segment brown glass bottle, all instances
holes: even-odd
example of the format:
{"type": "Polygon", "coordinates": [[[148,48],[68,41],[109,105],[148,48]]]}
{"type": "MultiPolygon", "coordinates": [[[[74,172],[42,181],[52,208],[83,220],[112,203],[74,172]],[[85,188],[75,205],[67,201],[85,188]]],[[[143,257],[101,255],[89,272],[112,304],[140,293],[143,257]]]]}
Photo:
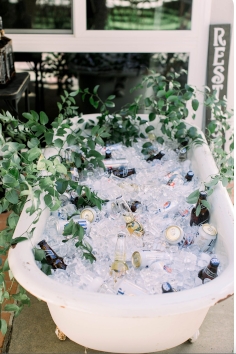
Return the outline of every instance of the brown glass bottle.
{"type": "Polygon", "coordinates": [[[147,159],[146,161],[152,161],[156,159],[161,160],[164,155],[165,155],[163,151],[158,152],[156,155],[150,155],[147,159]]]}
{"type": "Polygon", "coordinates": [[[188,171],[185,177],[185,178],[187,181],[191,181],[194,175],[195,174],[191,171],[188,171]]]}
{"type": "Polygon", "coordinates": [[[218,275],[217,273],[218,267],[220,263],[218,259],[216,258],[212,258],[209,263],[208,266],[199,271],[198,276],[202,281],[203,284],[211,280],[215,279],[218,275]]]}
{"type": "Polygon", "coordinates": [[[209,210],[200,202],[203,200],[207,200],[207,192],[205,191],[200,191],[200,193],[198,201],[196,205],[192,210],[191,213],[190,222],[190,226],[198,225],[202,224],[210,222],[209,221],[210,215],[209,210]],[[197,208],[200,204],[200,208],[201,207],[200,213],[197,217],[196,212],[197,208]]]}
{"type": "Polygon", "coordinates": [[[109,159],[112,158],[112,154],[110,149],[106,149],[105,154],[105,159],[109,159]]]}
{"type": "Polygon", "coordinates": [[[162,284],[162,293],[167,293],[174,292],[174,291],[171,285],[169,284],[171,283],[165,282],[162,284]]]}
{"type": "Polygon", "coordinates": [[[129,169],[123,168],[125,169],[113,169],[112,172],[114,175],[120,178],[125,178],[131,175],[136,174],[136,172],[135,168],[131,168],[129,169]]]}
{"type": "Polygon", "coordinates": [[[131,211],[134,212],[138,209],[137,208],[142,204],[138,201],[133,201],[130,206],[131,211]]]}
{"type": "Polygon", "coordinates": [[[62,257],[59,257],[47,243],[44,239],[37,244],[41,247],[41,249],[45,251],[46,256],[46,260],[48,264],[52,266],[53,269],[61,269],[65,270],[67,266],[64,262],[62,257]]]}

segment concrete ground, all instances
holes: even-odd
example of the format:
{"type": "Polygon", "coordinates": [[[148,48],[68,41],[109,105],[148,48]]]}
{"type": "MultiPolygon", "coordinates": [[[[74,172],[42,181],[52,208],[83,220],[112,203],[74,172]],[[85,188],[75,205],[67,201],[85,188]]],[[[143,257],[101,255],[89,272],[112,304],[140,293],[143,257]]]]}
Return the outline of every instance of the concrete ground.
{"type": "MultiPolygon", "coordinates": [[[[106,352],[96,351],[79,345],[67,338],[65,341],[60,341],[55,334],[55,325],[50,315],[46,304],[31,296],[32,302],[31,307],[25,308],[19,316],[13,319],[12,332],[8,339],[3,352],[11,354],[20,354],[37,353],[44,354],[63,353],[72,354],[76,353],[81,354],[101,354],[106,352]]],[[[200,335],[195,343],[186,342],[174,348],[157,353],[169,354],[186,353],[235,353],[234,348],[234,323],[233,319],[234,315],[234,304],[233,295],[230,298],[216,305],[210,309],[200,329],[200,335]]]]}

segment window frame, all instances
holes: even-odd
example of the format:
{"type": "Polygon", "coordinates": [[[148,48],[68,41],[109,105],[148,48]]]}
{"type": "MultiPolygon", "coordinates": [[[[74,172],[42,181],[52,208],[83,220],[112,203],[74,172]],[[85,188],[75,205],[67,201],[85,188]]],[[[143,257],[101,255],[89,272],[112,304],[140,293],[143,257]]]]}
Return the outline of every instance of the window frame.
{"type": "MultiPolygon", "coordinates": [[[[191,26],[190,30],[124,30],[86,30],[86,0],[73,0],[72,7],[72,16],[73,34],[29,34],[11,33],[10,37],[13,41],[13,48],[15,52],[107,52],[131,52],[145,53],[174,52],[179,53],[183,52],[189,54],[188,84],[193,85],[201,89],[206,82],[207,52],[208,54],[208,42],[212,0],[203,1],[201,0],[193,0],[192,7],[191,26]]],[[[197,112],[194,124],[201,128],[204,128],[203,109],[197,112]]],[[[9,36],[7,30],[5,35],[9,36]]]]}

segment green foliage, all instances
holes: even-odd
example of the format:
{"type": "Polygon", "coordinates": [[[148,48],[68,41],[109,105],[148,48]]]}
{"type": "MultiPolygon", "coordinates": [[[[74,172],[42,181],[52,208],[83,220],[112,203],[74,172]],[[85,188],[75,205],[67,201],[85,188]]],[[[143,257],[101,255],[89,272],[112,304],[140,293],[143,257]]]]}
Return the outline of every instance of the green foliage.
{"type": "MultiPolygon", "coordinates": [[[[60,196],[67,191],[77,193],[76,204],[77,208],[89,205],[101,209],[103,201],[89,188],[76,182],[71,179],[72,174],[71,169],[76,167],[80,173],[86,174],[89,168],[104,168],[103,157],[96,149],[97,145],[104,146],[108,143],[116,143],[121,142],[129,147],[140,138],[146,138],[142,152],[146,153],[152,149],[152,138],[162,145],[166,138],[181,143],[187,138],[188,142],[187,149],[194,145],[202,145],[207,140],[218,168],[219,172],[204,183],[209,197],[219,182],[226,186],[234,177],[234,164],[233,153],[234,147],[233,134],[229,138],[230,151],[226,152],[224,148],[232,114],[226,109],[227,105],[226,99],[218,100],[214,91],[211,93],[208,88],[202,93],[204,97],[204,104],[212,113],[212,119],[206,128],[206,135],[199,134],[195,127],[187,128],[186,119],[191,116],[194,120],[200,104],[197,98],[198,89],[186,84],[183,89],[178,81],[179,74],[171,71],[167,77],[154,73],[145,76],[136,88],[148,87],[152,93],[145,97],[139,95],[131,103],[126,105],[119,111],[114,111],[114,102],[115,96],[111,95],[103,101],[99,95],[99,84],[90,92],[88,88],[74,92],[64,91],[58,104],[58,115],[50,125],[46,112],[38,113],[32,110],[23,114],[24,122],[15,118],[8,112],[0,113],[0,148],[1,152],[0,169],[0,179],[2,195],[0,202],[0,212],[12,210],[7,220],[7,228],[0,232],[0,254],[6,255],[10,247],[14,247],[19,242],[23,242],[31,237],[41,213],[40,202],[42,197],[47,207],[53,212],[61,206],[60,196]],[[79,116],[75,98],[76,94],[80,94],[83,100],[87,97],[91,105],[100,111],[97,117],[96,123],[91,119],[85,122],[83,117],[79,116]],[[26,212],[35,217],[30,228],[17,238],[12,239],[13,234],[24,205],[28,199],[29,205],[26,212]],[[155,123],[159,124],[163,136],[155,136],[155,123]],[[47,146],[53,146],[54,151],[46,159],[47,146]],[[148,113],[145,119],[138,114],[141,109],[148,113]],[[67,148],[75,145],[76,148],[67,148]]],[[[84,257],[92,262],[96,260],[93,254],[91,245],[84,239],[84,229],[70,218],[64,230],[65,242],[76,239],[75,245],[81,249],[84,257]]],[[[5,288],[5,272],[9,270],[8,260],[0,268],[0,303],[11,296],[16,300],[17,304],[8,305],[4,308],[19,314],[25,304],[29,304],[29,300],[23,288],[15,295],[10,295],[5,288]]],[[[51,274],[51,266],[47,264],[44,251],[34,248],[33,252],[35,259],[41,263],[43,272],[47,275],[51,274]]],[[[187,196],[187,203],[196,204],[199,196],[199,189],[187,196]]],[[[210,204],[206,201],[202,201],[195,213],[199,214],[202,206],[210,208],[210,204]]],[[[6,333],[6,323],[1,319],[0,327],[1,333],[6,333]]]]}

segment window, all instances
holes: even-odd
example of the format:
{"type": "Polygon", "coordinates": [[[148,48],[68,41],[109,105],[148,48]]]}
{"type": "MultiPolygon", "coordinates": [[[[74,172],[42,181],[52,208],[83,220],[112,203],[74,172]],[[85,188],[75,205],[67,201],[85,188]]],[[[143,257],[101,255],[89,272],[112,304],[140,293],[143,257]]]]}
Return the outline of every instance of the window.
{"type": "MultiPolygon", "coordinates": [[[[71,0],[72,13],[73,33],[47,34],[42,33],[38,34],[20,34],[17,30],[9,36],[13,41],[13,50],[16,52],[38,52],[97,53],[141,53],[187,53],[189,57],[188,72],[188,83],[196,86],[200,89],[206,82],[206,69],[207,61],[208,39],[212,0],[203,1],[199,0],[168,0],[157,0],[162,4],[160,20],[160,29],[136,29],[132,30],[128,29],[106,29],[95,29],[92,24],[88,22],[88,26],[94,29],[87,29],[87,0],[71,0]],[[178,20],[173,21],[167,20],[167,10],[172,7],[180,10],[182,5],[186,11],[181,10],[183,15],[177,24],[178,20]],[[170,28],[172,22],[175,24],[176,29],[170,28]]],[[[198,110],[195,124],[202,128],[203,117],[201,110],[198,110]]],[[[141,1],[135,0],[123,0],[129,3],[141,3],[141,1]]],[[[143,0],[142,3],[154,3],[154,0],[143,0]]],[[[104,28],[111,25],[111,21],[105,23],[104,28]]],[[[95,4],[105,0],[92,0],[95,4]]],[[[114,0],[114,5],[122,0],[114,0]]],[[[4,16],[2,14],[5,29],[7,28],[5,24],[4,16]]],[[[0,0],[6,4],[7,0],[0,0]]],[[[152,17],[156,14],[153,10],[152,17]]],[[[179,19],[175,12],[175,18],[179,19]]],[[[26,3],[30,3],[33,1],[29,0],[26,3]]],[[[41,3],[36,0],[36,4],[41,3]]],[[[6,31],[6,35],[11,32],[6,31]]],[[[60,0],[56,1],[60,4],[60,0]]],[[[24,0],[17,0],[21,2],[24,0]]]]}
{"type": "Polygon", "coordinates": [[[3,19],[4,27],[8,33],[72,33],[72,0],[38,0],[34,1],[30,0],[0,0],[1,15],[3,19]]]}
{"type": "Polygon", "coordinates": [[[191,22],[192,0],[101,0],[97,1],[91,0],[86,0],[87,22],[87,29],[90,30],[186,30],[191,29],[191,22]]]}

